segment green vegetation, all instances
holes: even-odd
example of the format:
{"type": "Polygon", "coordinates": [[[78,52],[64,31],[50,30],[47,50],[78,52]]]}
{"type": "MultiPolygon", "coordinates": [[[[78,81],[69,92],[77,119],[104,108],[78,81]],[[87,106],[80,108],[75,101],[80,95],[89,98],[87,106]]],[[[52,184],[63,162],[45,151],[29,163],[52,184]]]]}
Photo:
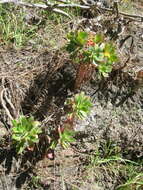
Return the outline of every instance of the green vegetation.
{"type": "Polygon", "coordinates": [[[88,114],[89,114],[91,109],[93,106],[92,101],[91,103],[90,97],[86,96],[84,92],[80,92],[82,93],[76,94],[75,93],[74,97],[67,99],[66,103],[65,103],[69,108],[70,112],[69,110],[68,116],[69,118],[82,119],[86,118],[88,114]]]}
{"type": "Polygon", "coordinates": [[[108,76],[108,72],[109,74],[112,70],[113,65],[116,61],[117,63],[117,57],[116,53],[115,48],[112,43],[109,42],[107,43],[102,34],[97,34],[95,35],[94,33],[81,31],[77,31],[75,32],[71,32],[67,37],[69,41],[66,50],[71,54],[71,58],[72,58],[74,62],[84,64],[91,64],[96,67],[98,68],[99,73],[103,75],[104,76],[108,76]]]}
{"type": "Polygon", "coordinates": [[[86,118],[90,112],[93,105],[90,99],[90,97],[86,96],[84,92],[80,92],[82,93],[76,94],[71,98],[68,98],[65,103],[65,104],[68,108],[66,119],[64,122],[62,127],[58,127],[55,132],[53,137],[51,140],[51,148],[54,149],[56,148],[57,144],[59,144],[64,148],[68,148],[70,144],[71,143],[75,141],[74,136],[75,135],[74,126],[75,121],[78,119],[82,120],[86,118]]]}
{"type": "Polygon", "coordinates": [[[90,156],[89,157],[89,163],[87,167],[87,171],[88,169],[90,173],[92,169],[93,170],[97,172],[93,173],[93,175],[95,175],[99,180],[99,182],[101,177],[102,177],[99,171],[103,170],[106,174],[107,176],[109,175],[111,181],[116,179],[118,181],[122,180],[122,184],[116,186],[115,190],[142,190],[143,186],[143,179],[142,164],[143,164],[141,160],[137,161],[128,160],[122,156],[122,152],[120,148],[114,143],[112,142],[107,142],[107,143],[96,149],[94,153],[90,156]],[[121,179],[123,178],[124,180],[121,179]]]}
{"type": "Polygon", "coordinates": [[[51,140],[51,144],[50,148],[53,149],[55,149],[59,143],[64,149],[65,149],[69,147],[72,142],[75,142],[74,136],[75,134],[75,132],[71,130],[65,128],[67,127],[65,126],[61,127],[58,127],[58,128],[54,134],[53,138],[51,140]]]}
{"type": "Polygon", "coordinates": [[[118,190],[131,190],[133,189],[138,190],[142,190],[143,186],[143,173],[140,173],[136,171],[132,171],[131,173],[128,173],[128,177],[127,181],[123,184],[118,186],[117,189],[118,190]]]}
{"type": "Polygon", "coordinates": [[[9,6],[6,8],[5,6],[1,5],[0,6],[0,40],[2,44],[7,45],[13,44],[15,48],[16,47],[19,48],[26,44],[35,34],[36,28],[38,27],[34,26],[31,27],[27,25],[24,20],[25,16],[25,14],[23,10],[21,8],[15,15],[15,11],[16,9],[9,6]],[[13,9],[12,11],[10,10],[13,9]]]}
{"type": "Polygon", "coordinates": [[[35,121],[33,117],[27,118],[25,116],[21,116],[18,120],[13,120],[12,123],[13,124],[12,131],[12,138],[13,142],[16,147],[16,148],[18,154],[24,153],[22,152],[27,148],[33,150],[35,143],[38,143],[39,141],[38,135],[41,133],[42,133],[42,131],[39,126],[41,124],[37,121],[35,121]]]}

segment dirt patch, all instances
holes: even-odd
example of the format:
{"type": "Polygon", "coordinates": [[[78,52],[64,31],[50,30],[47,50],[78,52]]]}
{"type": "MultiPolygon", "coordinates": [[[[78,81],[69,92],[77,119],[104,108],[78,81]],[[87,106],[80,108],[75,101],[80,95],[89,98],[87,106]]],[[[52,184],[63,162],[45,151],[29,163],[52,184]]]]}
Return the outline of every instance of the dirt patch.
{"type": "MultiPolygon", "coordinates": [[[[62,49],[58,50],[48,51],[45,47],[41,52],[28,47],[18,51],[13,49],[0,49],[0,92],[1,96],[0,113],[0,129],[6,129],[0,137],[1,142],[0,147],[0,189],[28,189],[41,190],[45,189],[72,190],[80,189],[99,190],[119,190],[119,185],[124,184],[135,176],[142,180],[141,176],[143,167],[142,161],[143,157],[143,68],[143,59],[143,35],[143,23],[138,21],[133,21],[127,18],[114,18],[114,16],[103,12],[103,15],[96,18],[84,18],[81,23],[70,22],[76,28],[84,28],[86,31],[89,27],[94,32],[103,31],[106,37],[115,42],[118,48],[120,59],[107,79],[102,77],[95,70],[90,80],[79,89],[90,96],[94,104],[90,115],[83,121],[78,120],[75,124],[76,136],[75,134],[76,142],[71,144],[71,147],[65,150],[58,146],[54,152],[54,160],[47,158],[47,149],[49,145],[49,141],[45,136],[50,134],[50,132],[60,124],[66,113],[64,101],[75,93],[74,85],[76,74],[76,69],[73,65],[68,55],[62,49]],[[11,141],[11,134],[10,129],[11,123],[11,119],[17,118],[22,114],[29,116],[33,115],[35,119],[41,121],[44,132],[40,136],[41,139],[34,152],[27,152],[21,156],[17,155],[11,141]],[[124,29],[119,32],[120,27],[124,29]]],[[[133,184],[129,190],[137,184],[133,184]]]]}

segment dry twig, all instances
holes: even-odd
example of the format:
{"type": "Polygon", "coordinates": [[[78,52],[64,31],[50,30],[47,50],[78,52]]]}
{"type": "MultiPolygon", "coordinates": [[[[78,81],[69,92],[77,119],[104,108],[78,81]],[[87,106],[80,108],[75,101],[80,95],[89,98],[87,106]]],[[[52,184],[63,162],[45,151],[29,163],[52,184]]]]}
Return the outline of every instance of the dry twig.
{"type": "Polygon", "coordinates": [[[14,119],[11,114],[9,110],[6,105],[6,103],[4,99],[5,96],[7,100],[8,99],[5,95],[6,89],[5,88],[1,91],[0,100],[1,98],[1,103],[3,107],[6,112],[6,113],[10,120],[13,120],[14,119]]]}
{"type": "Polygon", "coordinates": [[[25,6],[34,8],[38,8],[47,9],[45,10],[49,11],[64,15],[65,16],[69,17],[71,16],[60,8],[74,8],[89,9],[93,9],[97,8],[108,12],[116,12],[117,15],[121,15],[125,17],[134,18],[140,19],[141,23],[143,20],[143,16],[139,15],[134,15],[122,12],[119,12],[117,2],[116,3],[114,7],[110,9],[111,8],[106,8],[96,4],[94,5],[90,5],[83,1],[82,0],[83,5],[74,3],[68,3],[67,1],[63,0],[57,0],[57,3],[55,4],[48,1],[46,1],[46,4],[41,4],[27,3],[22,1],[16,0],[0,0],[0,4],[7,3],[13,3],[19,6],[25,6]],[[61,4],[59,3],[60,1],[61,3],[61,4]]]}

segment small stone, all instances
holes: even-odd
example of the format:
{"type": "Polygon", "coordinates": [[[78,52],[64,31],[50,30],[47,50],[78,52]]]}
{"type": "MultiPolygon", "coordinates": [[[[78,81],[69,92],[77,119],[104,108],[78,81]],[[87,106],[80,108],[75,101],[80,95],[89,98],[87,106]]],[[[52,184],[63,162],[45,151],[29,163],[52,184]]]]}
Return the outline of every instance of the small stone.
{"type": "Polygon", "coordinates": [[[0,125],[0,138],[4,138],[3,137],[8,135],[8,132],[6,128],[5,127],[1,127],[0,125]]]}

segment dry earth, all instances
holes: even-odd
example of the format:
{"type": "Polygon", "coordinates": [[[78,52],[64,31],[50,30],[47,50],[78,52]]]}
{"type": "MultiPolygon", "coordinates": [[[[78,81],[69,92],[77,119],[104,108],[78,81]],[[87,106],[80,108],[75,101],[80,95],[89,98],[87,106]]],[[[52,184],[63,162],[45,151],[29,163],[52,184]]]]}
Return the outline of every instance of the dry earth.
{"type": "MultiPolygon", "coordinates": [[[[15,150],[11,147],[9,129],[6,139],[1,138],[0,153],[0,189],[5,190],[23,189],[44,190],[116,190],[118,185],[124,183],[124,173],[119,173],[114,169],[125,165],[121,162],[118,166],[114,163],[111,169],[105,166],[89,167],[89,158],[94,155],[96,149],[104,157],[106,154],[105,149],[111,149],[110,155],[122,155],[123,158],[135,162],[143,159],[143,22],[128,22],[128,20],[121,26],[126,28],[119,36],[115,36],[115,40],[117,45],[127,36],[131,36],[125,42],[119,50],[121,58],[119,65],[114,69],[109,77],[105,79],[98,77],[96,70],[91,80],[80,89],[84,90],[92,99],[95,105],[89,117],[84,122],[77,121],[75,127],[78,132],[76,137],[77,141],[69,149],[65,150],[58,146],[55,152],[55,160],[50,160],[42,155],[47,151],[43,148],[43,144],[38,147],[38,151],[31,153],[26,153],[23,157],[15,155],[15,150]],[[124,64],[128,59],[126,66],[121,70],[119,66],[124,64]]],[[[64,102],[72,91],[75,78],[75,69],[71,64],[68,55],[61,50],[54,50],[49,52],[46,47],[40,52],[29,47],[19,51],[11,49],[4,49],[1,46],[0,55],[0,85],[1,98],[0,115],[0,122],[1,131],[10,126],[10,117],[16,117],[20,114],[33,115],[42,122],[46,132],[48,133],[50,128],[55,127],[62,117],[64,117],[64,102]],[[7,112],[4,105],[8,106],[10,113],[7,112]],[[14,108],[8,103],[8,99],[11,101],[14,108]]],[[[84,18],[84,22],[80,24],[86,28],[90,26],[93,30],[97,30],[96,24],[97,20],[93,18],[89,19],[84,18]]],[[[101,25],[100,32],[105,29],[112,17],[105,15],[99,21],[101,25]]],[[[115,32],[120,23],[118,23],[107,29],[115,32]]],[[[141,11],[142,2],[140,2],[136,5],[135,14],[139,7],[141,11]]],[[[57,41],[64,43],[63,37],[58,36],[57,41]]],[[[142,163],[137,171],[143,172],[142,163]]],[[[111,32],[108,37],[111,38],[111,32]]],[[[140,189],[143,190],[143,185],[140,189]]]]}

